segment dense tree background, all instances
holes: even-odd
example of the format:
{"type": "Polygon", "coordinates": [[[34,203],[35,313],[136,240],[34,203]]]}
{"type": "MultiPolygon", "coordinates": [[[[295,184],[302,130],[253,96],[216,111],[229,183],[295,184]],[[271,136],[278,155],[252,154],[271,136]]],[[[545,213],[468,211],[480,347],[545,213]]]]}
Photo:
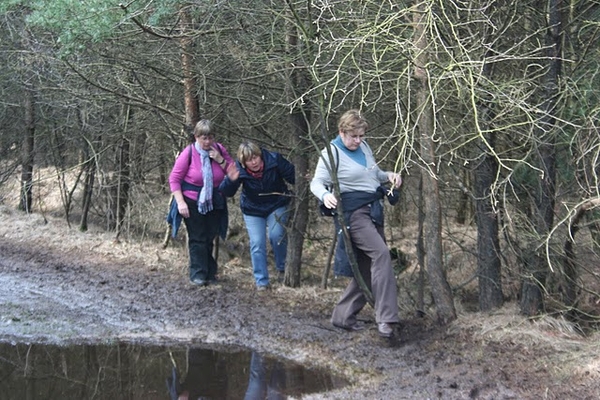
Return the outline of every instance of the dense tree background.
{"type": "MultiPolygon", "coordinates": [[[[461,290],[447,286],[446,275],[462,255],[445,253],[443,241],[453,242],[465,256],[476,256],[480,310],[499,308],[505,300],[519,300],[523,314],[533,316],[541,312],[563,313],[576,321],[597,317],[599,244],[600,135],[598,129],[600,2],[579,0],[384,1],[308,0],[139,1],[126,3],[98,0],[9,0],[0,4],[0,51],[5,64],[0,73],[0,185],[6,187],[18,176],[21,210],[45,212],[44,186],[60,185],[63,216],[84,231],[91,220],[120,236],[162,237],[162,221],[168,196],[166,180],[174,158],[189,139],[189,129],[201,116],[216,121],[219,139],[234,153],[241,139],[250,138],[293,159],[299,168],[287,285],[299,286],[303,244],[311,235],[313,200],[307,191],[307,178],[324,143],[336,135],[336,117],[348,108],[362,108],[370,121],[369,141],[383,168],[403,172],[407,182],[423,182],[404,195],[405,208],[423,213],[419,254],[441,323],[456,318],[452,296],[461,290]],[[473,227],[475,246],[460,246],[466,239],[455,235],[455,226],[473,227]],[[53,171],[53,182],[36,179],[41,168],[53,171]]],[[[395,211],[388,216],[392,225],[403,222],[395,211]]]]}

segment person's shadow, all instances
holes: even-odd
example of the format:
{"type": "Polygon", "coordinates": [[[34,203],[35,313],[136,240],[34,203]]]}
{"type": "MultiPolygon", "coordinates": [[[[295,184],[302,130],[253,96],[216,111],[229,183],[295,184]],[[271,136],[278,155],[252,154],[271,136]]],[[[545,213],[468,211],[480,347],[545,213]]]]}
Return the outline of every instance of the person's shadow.
{"type": "MultiPolygon", "coordinates": [[[[178,369],[173,367],[171,376],[167,378],[167,388],[171,400],[205,400],[226,398],[228,390],[226,376],[227,378],[226,366],[219,360],[218,352],[210,352],[200,349],[189,349],[187,356],[188,369],[184,380],[180,381],[178,369]]],[[[262,355],[254,351],[251,354],[248,386],[243,400],[278,400],[288,398],[284,393],[286,381],[286,374],[285,369],[279,361],[275,361],[270,368],[262,355]]]]}

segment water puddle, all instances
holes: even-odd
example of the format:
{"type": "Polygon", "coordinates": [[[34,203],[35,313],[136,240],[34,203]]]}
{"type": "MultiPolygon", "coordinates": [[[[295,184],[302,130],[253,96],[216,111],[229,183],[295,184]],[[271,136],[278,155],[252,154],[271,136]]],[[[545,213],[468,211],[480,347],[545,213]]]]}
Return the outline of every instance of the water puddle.
{"type": "Polygon", "coordinates": [[[333,377],[324,371],[304,367],[298,364],[273,358],[248,349],[204,347],[163,347],[120,343],[112,345],[82,345],[60,346],[36,344],[20,344],[0,343],[0,391],[2,399],[8,400],[37,399],[49,400],[60,399],[146,399],[191,399],[283,399],[340,388],[347,384],[343,379],[333,377]]]}

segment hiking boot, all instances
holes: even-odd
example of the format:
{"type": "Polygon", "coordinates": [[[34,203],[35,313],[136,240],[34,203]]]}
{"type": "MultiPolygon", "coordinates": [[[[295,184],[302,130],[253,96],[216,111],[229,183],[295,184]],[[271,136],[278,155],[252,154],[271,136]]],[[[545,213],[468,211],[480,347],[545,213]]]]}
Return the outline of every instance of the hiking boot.
{"type": "Polygon", "coordinates": [[[277,282],[279,283],[283,283],[285,275],[285,271],[278,271],[277,274],[277,282]]]}
{"type": "Polygon", "coordinates": [[[268,285],[263,285],[261,286],[257,286],[256,289],[258,292],[265,292],[269,290],[270,290],[270,286],[268,285]]]}
{"type": "Polygon", "coordinates": [[[197,277],[192,279],[191,278],[191,283],[198,286],[205,286],[209,283],[205,280],[197,277]]]}
{"type": "Polygon", "coordinates": [[[378,331],[380,336],[385,338],[389,338],[392,337],[393,333],[393,328],[391,324],[387,323],[378,323],[378,331]]]}

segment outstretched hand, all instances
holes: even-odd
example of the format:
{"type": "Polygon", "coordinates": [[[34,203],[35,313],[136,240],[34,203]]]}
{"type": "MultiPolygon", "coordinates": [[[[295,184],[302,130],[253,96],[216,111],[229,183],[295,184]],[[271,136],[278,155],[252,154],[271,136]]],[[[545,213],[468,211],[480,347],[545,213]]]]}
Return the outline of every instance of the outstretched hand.
{"type": "Polygon", "coordinates": [[[227,171],[227,177],[232,181],[236,181],[239,177],[239,171],[236,163],[232,163],[228,166],[227,171]]]}

